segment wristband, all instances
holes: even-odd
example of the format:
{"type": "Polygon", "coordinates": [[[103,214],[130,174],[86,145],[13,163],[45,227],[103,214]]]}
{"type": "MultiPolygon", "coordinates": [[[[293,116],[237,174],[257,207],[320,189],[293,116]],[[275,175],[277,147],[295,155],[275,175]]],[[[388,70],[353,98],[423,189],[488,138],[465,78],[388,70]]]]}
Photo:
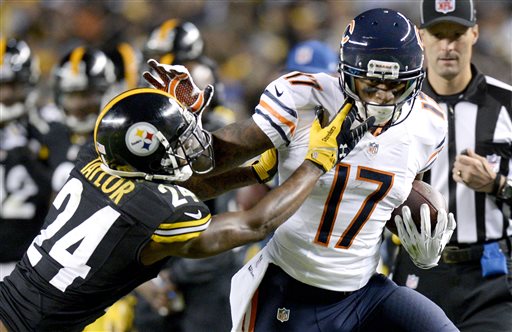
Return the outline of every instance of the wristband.
{"type": "Polygon", "coordinates": [[[493,187],[491,192],[489,193],[492,195],[496,196],[500,187],[502,175],[498,173],[496,173],[496,176],[493,182],[493,187]]]}

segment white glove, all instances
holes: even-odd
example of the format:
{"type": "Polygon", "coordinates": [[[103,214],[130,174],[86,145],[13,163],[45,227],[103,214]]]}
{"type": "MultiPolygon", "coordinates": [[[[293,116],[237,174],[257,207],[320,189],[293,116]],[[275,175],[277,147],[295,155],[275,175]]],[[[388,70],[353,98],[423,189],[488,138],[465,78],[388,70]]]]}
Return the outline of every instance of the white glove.
{"type": "Polygon", "coordinates": [[[423,269],[428,269],[436,266],[446,245],[450,239],[456,226],[456,222],[452,213],[447,214],[443,209],[438,212],[437,223],[433,236],[431,232],[431,224],[429,208],[427,204],[422,204],[420,209],[421,221],[421,234],[419,234],[411,214],[409,207],[405,206],[402,209],[402,216],[395,216],[395,221],[398,231],[398,235],[403,246],[410,256],[415,265],[423,269]]]}
{"type": "Polygon", "coordinates": [[[158,78],[148,71],[143,72],[144,79],[155,88],[170,94],[178,100],[182,104],[188,107],[191,112],[200,114],[209,104],[214,94],[214,89],[212,85],[208,85],[204,90],[200,90],[194,82],[187,68],[181,65],[173,65],[161,64],[153,59],[146,61],[158,76],[158,78]]]}

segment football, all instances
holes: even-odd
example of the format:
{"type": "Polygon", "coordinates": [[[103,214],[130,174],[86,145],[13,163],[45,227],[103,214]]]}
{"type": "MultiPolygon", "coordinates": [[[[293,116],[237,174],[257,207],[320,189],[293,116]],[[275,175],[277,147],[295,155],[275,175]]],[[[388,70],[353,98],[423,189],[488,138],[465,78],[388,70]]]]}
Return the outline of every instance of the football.
{"type": "Polygon", "coordinates": [[[402,207],[406,205],[410,208],[412,217],[419,232],[421,229],[421,221],[420,208],[423,203],[429,205],[430,211],[431,229],[434,230],[437,223],[437,219],[438,211],[443,210],[447,211],[447,204],[443,195],[428,184],[422,181],[414,180],[413,183],[412,189],[406,201],[392,212],[391,219],[386,224],[386,228],[394,234],[398,236],[398,233],[395,222],[395,215],[402,215],[402,207]]]}

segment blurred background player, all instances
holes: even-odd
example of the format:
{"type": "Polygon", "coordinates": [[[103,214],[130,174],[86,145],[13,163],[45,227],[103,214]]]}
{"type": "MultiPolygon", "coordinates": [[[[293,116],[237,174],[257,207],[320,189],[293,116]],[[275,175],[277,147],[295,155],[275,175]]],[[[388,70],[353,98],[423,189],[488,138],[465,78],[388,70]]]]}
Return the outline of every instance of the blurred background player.
{"type": "MultiPolygon", "coordinates": [[[[164,329],[175,331],[191,332],[202,331],[222,332],[230,329],[231,325],[229,302],[230,279],[242,265],[242,253],[237,250],[223,253],[209,258],[199,259],[171,258],[167,266],[158,278],[138,287],[136,293],[139,300],[136,306],[135,326],[144,331],[160,331],[164,329]]],[[[223,105],[223,86],[218,77],[216,63],[204,54],[205,43],[199,30],[193,23],[176,19],[170,19],[165,21],[152,31],[144,46],[144,56],[146,60],[153,59],[165,64],[176,64],[188,66],[195,83],[203,89],[210,84],[214,86],[215,93],[208,109],[203,113],[202,120],[203,127],[209,131],[213,131],[235,121],[235,114],[223,105]]],[[[234,193],[228,193],[204,202],[213,213],[227,212],[234,201],[234,193]]]]}
{"type": "Polygon", "coordinates": [[[235,120],[235,114],[230,110],[223,106],[224,100],[224,87],[218,75],[216,62],[204,54],[205,42],[199,29],[192,22],[184,21],[177,19],[169,19],[162,23],[151,32],[144,46],[144,56],[145,60],[153,59],[162,64],[174,65],[172,64],[184,65],[189,71],[195,82],[199,88],[203,89],[210,84],[214,86],[215,92],[209,106],[208,112],[203,116],[203,125],[205,129],[210,130],[219,128],[235,120]]]}
{"type": "Polygon", "coordinates": [[[50,125],[51,130],[45,138],[45,142],[49,148],[49,161],[53,170],[52,181],[52,188],[54,192],[58,192],[67,179],[70,171],[73,167],[79,150],[87,141],[92,140],[92,135],[96,119],[99,113],[108,90],[116,83],[115,69],[112,62],[103,51],[90,47],[80,46],[73,49],[62,57],[53,70],[52,82],[54,103],[43,108],[41,112],[42,116],[50,125]]]}
{"type": "Polygon", "coordinates": [[[422,90],[439,103],[448,120],[448,143],[446,148],[440,152],[438,161],[425,178],[448,199],[449,209],[457,215],[458,226],[437,267],[430,270],[417,269],[401,248],[398,255],[393,278],[397,283],[415,289],[437,303],[461,331],[512,331],[512,325],[512,143],[512,86],[486,75],[473,62],[473,50],[481,33],[476,22],[476,11],[472,0],[446,2],[444,8],[435,0],[423,0],[421,8],[421,33],[427,61],[427,74],[422,90]]]}
{"type": "Polygon", "coordinates": [[[20,260],[23,254],[39,231],[50,203],[50,171],[46,164],[47,150],[39,141],[41,134],[38,129],[31,120],[31,116],[35,111],[36,86],[39,76],[38,60],[24,40],[0,37],[0,44],[0,280],[11,273],[16,262],[20,260]]]}
{"type": "Polygon", "coordinates": [[[116,78],[115,83],[111,84],[103,98],[102,106],[103,106],[114,97],[124,91],[135,88],[138,86],[140,79],[140,70],[142,65],[143,57],[142,52],[137,48],[126,42],[121,42],[113,47],[105,48],[104,51],[107,56],[112,62],[114,66],[115,76],[116,78]]]}

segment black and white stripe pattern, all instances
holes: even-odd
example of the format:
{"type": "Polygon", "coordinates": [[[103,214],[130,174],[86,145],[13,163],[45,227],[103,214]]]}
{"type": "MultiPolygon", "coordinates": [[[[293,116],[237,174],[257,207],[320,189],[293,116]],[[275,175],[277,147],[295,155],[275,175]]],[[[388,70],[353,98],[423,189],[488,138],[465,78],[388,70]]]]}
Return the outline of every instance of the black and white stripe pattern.
{"type": "Polygon", "coordinates": [[[494,196],[475,192],[464,185],[453,182],[451,172],[456,154],[460,154],[464,149],[471,148],[478,154],[492,160],[497,161],[495,171],[512,178],[512,86],[481,74],[472,66],[473,78],[469,86],[461,95],[451,96],[437,96],[426,79],[422,90],[439,103],[442,108],[447,112],[448,124],[448,143],[444,150],[440,153],[437,161],[424,179],[443,193],[448,200],[450,212],[455,214],[457,222],[457,228],[452,238],[452,242],[465,243],[482,243],[486,241],[503,238],[512,235],[512,221],[510,211],[510,206],[496,200],[494,196]]]}

